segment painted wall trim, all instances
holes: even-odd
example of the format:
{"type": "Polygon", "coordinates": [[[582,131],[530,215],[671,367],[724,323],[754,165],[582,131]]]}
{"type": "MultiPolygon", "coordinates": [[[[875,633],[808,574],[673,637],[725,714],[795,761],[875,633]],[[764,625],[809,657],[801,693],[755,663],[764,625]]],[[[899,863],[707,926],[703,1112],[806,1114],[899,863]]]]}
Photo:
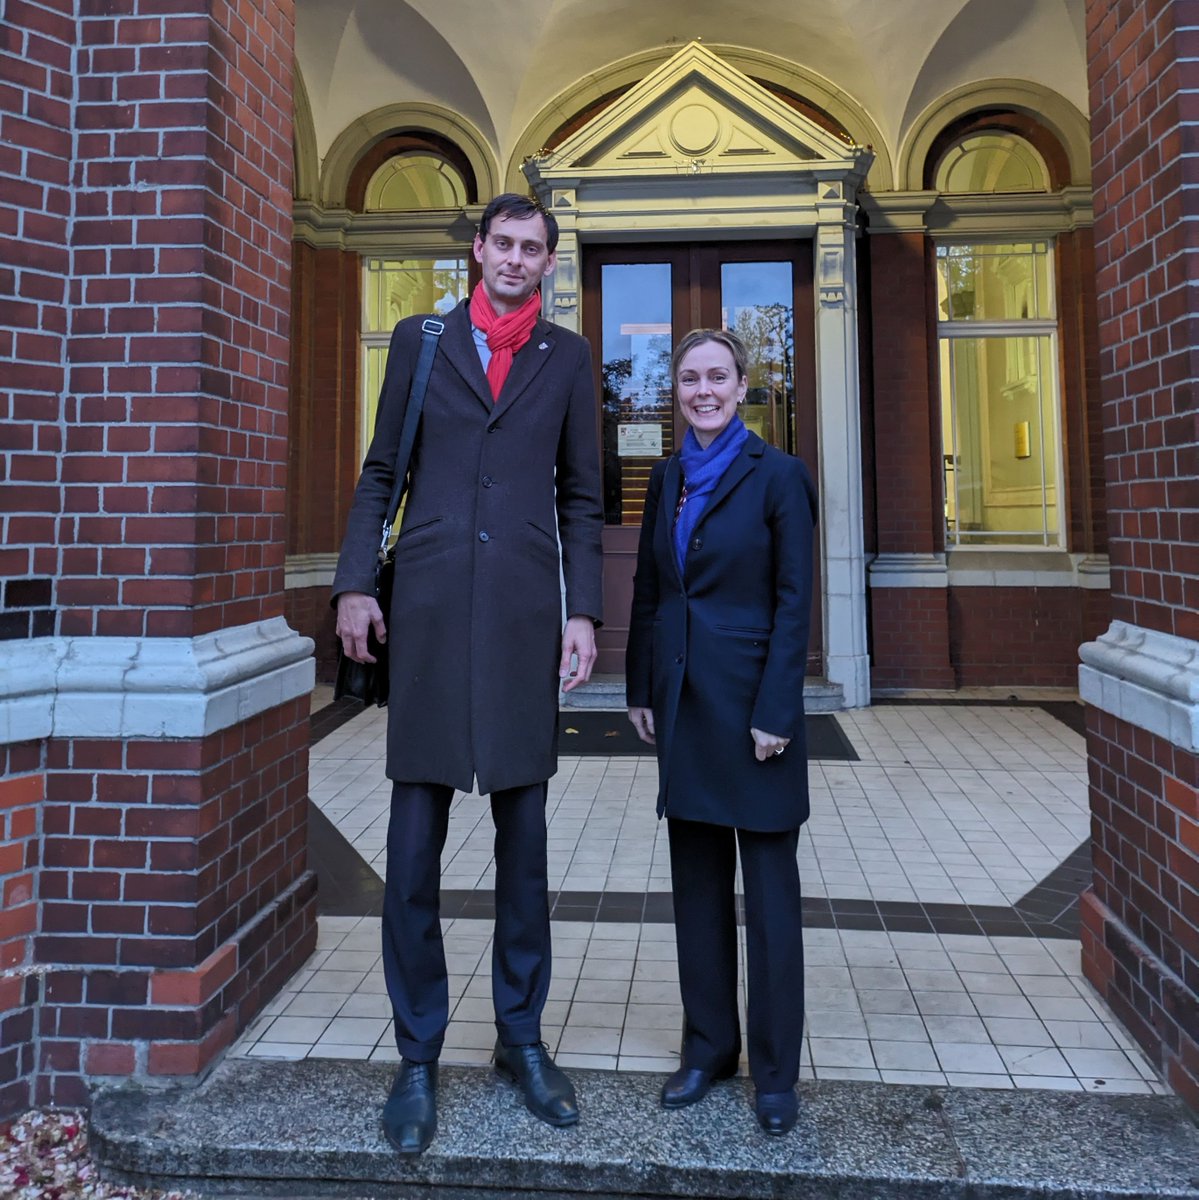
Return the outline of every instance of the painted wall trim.
{"type": "Polygon", "coordinates": [[[332,584],[339,555],[332,552],[288,555],[285,561],[285,575],[284,586],[285,590],[294,590],[321,587],[329,588],[332,584]]]}
{"type": "Polygon", "coordinates": [[[924,588],[929,589],[944,588],[949,585],[945,554],[905,553],[886,553],[877,555],[870,564],[868,570],[868,583],[871,588],[924,588]]]}
{"type": "Polygon", "coordinates": [[[955,549],[947,554],[887,553],[877,555],[869,566],[868,579],[870,588],[932,588],[959,587],[1078,588],[1088,590],[1110,590],[1110,569],[1107,556],[1076,554],[1052,550],[1007,550],[955,549]]]}
{"type": "Polygon", "coordinates": [[[1152,733],[1189,752],[1199,751],[1199,643],[1115,620],[1098,640],[1086,643],[1080,648],[1079,693],[1082,700],[1128,723],[1152,733]]]}
{"type": "Polygon", "coordinates": [[[0,642],[0,744],[51,738],[199,738],[239,723],[311,691],[315,681],[314,643],[278,617],[191,638],[59,637],[0,642]]]}

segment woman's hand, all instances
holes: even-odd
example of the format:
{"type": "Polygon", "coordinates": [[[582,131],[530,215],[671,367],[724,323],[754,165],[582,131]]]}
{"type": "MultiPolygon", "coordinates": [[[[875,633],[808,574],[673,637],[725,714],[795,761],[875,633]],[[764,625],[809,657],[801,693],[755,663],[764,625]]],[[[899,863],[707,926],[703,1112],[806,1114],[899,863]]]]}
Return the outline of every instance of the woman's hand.
{"type": "Polygon", "coordinates": [[[628,707],[628,716],[640,739],[650,745],[656,744],[655,737],[654,717],[651,709],[642,707],[628,707]]]}
{"type": "Polygon", "coordinates": [[[782,754],[791,739],[783,736],[767,733],[751,726],[751,734],[755,744],[754,748],[757,761],[765,761],[771,757],[782,754]]]}

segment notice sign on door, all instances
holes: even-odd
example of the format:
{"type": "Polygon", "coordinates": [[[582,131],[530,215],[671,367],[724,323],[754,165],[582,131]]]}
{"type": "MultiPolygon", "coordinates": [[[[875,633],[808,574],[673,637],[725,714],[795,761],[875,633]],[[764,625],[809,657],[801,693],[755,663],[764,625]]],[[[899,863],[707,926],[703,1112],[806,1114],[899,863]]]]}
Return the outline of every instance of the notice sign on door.
{"type": "Polygon", "coordinates": [[[662,457],[662,425],[658,423],[623,423],[618,425],[618,437],[617,448],[619,457],[662,457]]]}

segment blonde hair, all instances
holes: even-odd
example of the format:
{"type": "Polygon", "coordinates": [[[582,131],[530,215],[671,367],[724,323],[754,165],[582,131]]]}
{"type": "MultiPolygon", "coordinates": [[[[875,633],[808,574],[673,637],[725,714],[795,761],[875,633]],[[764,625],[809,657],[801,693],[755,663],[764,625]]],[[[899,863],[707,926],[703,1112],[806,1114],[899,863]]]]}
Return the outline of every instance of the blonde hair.
{"type": "Polygon", "coordinates": [[[699,328],[692,330],[682,338],[673,350],[671,361],[671,380],[676,383],[682,359],[695,347],[708,342],[714,342],[724,346],[731,354],[739,380],[747,378],[748,362],[748,352],[744,344],[738,336],[730,331],[722,329],[699,328]]]}

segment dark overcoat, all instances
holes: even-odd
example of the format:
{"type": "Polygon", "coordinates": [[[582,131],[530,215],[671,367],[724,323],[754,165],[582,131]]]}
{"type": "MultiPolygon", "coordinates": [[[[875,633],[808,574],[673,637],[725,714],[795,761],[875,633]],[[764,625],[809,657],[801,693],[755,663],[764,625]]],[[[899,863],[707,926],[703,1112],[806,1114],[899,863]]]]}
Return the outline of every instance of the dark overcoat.
{"type": "Polygon", "coordinates": [[[658,814],[763,832],[796,829],[809,815],[803,692],[812,596],[812,552],[816,507],[815,490],[803,462],[767,445],[752,432],[711,495],[690,539],[682,574],[679,569],[671,531],[683,481],[677,455],[657,463],[651,473],[639,545],[626,665],[628,705],[653,709],[660,777],[658,814]],[[792,739],[784,754],[757,761],[750,727],[792,739]]]}
{"type": "MultiPolygon", "coordinates": [[[[588,342],[541,319],[515,358],[499,399],[493,403],[464,302],[445,317],[419,430],[396,552],[395,588],[387,622],[390,681],[386,771],[394,781],[444,784],[485,793],[544,781],[557,769],[557,721],[564,579],[567,614],[601,618],[602,513],[594,386],[588,342]]],[[[402,320],[393,331],[375,432],[357,485],[332,592],[372,592],[374,564],[393,479],[400,430],[425,317],[402,320]]]]}

